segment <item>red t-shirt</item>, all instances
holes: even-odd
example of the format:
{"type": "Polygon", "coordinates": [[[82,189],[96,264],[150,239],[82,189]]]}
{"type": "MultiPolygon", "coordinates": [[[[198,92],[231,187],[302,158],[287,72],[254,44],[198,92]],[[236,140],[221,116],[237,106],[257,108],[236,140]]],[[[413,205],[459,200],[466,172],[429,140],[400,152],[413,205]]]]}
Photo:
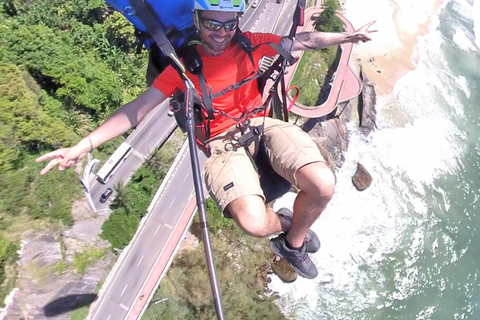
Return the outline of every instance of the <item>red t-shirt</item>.
{"type": "MultiPolygon", "coordinates": [[[[211,87],[212,93],[216,93],[231,85],[235,84],[246,78],[255,69],[246,53],[235,43],[231,43],[224,53],[216,57],[205,54],[201,48],[198,49],[203,65],[202,71],[205,77],[207,84],[211,87]]],[[[263,104],[262,97],[257,86],[257,80],[249,82],[238,89],[221,96],[213,100],[212,103],[214,110],[223,111],[229,115],[237,118],[241,116],[245,110],[251,110],[263,104]]],[[[184,84],[176,71],[170,65],[155,79],[153,86],[167,96],[171,96],[178,90],[185,90],[184,84]]],[[[215,136],[229,128],[237,122],[226,117],[216,114],[215,118],[210,123],[211,137],[215,136]]],[[[269,42],[273,42],[279,45],[281,41],[282,37],[274,34],[256,33],[246,32],[244,34],[251,42],[253,47],[259,44],[269,42]]],[[[275,56],[278,52],[269,45],[262,45],[252,53],[254,62],[257,67],[260,59],[265,56],[275,56]]],[[[191,79],[197,91],[201,94],[198,76],[192,74],[187,71],[187,76],[191,79]]],[[[261,112],[258,116],[264,116],[261,112]]]]}

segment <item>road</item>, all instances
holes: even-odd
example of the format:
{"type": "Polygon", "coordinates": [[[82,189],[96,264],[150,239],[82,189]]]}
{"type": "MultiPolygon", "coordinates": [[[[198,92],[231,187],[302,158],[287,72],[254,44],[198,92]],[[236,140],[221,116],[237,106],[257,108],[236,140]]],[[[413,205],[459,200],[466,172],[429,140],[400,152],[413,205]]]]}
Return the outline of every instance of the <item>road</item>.
{"type": "Polygon", "coordinates": [[[127,183],[133,174],[151,154],[155,150],[163,144],[169,137],[176,127],[176,123],[173,117],[167,116],[168,108],[168,103],[163,103],[152,110],[129,136],[125,141],[132,146],[133,150],[130,154],[118,168],[105,185],[95,180],[90,184],[90,194],[97,213],[106,209],[111,201],[115,197],[115,186],[120,182],[127,183]],[[114,192],[105,203],[101,204],[99,200],[101,195],[109,186],[114,192]]]}
{"type": "MultiPolygon", "coordinates": [[[[328,98],[323,104],[316,106],[304,106],[297,102],[290,111],[303,117],[314,118],[323,117],[333,112],[339,103],[350,100],[357,96],[361,93],[362,87],[361,81],[352,70],[349,65],[353,47],[353,43],[342,44],[342,52],[336,73],[328,98]]],[[[313,30],[314,23],[311,19],[312,15],[321,13],[321,8],[317,1],[317,5],[313,8],[309,8],[305,13],[305,26],[297,28],[297,32],[313,30]]],[[[299,63],[289,67],[285,80],[289,86],[299,63]]],[[[343,21],[349,32],[353,32],[354,29],[350,22],[342,15],[337,12],[337,16],[343,21]]],[[[292,54],[301,58],[303,51],[297,51],[292,54]]],[[[291,102],[290,98],[287,98],[289,104],[291,102]]]]}

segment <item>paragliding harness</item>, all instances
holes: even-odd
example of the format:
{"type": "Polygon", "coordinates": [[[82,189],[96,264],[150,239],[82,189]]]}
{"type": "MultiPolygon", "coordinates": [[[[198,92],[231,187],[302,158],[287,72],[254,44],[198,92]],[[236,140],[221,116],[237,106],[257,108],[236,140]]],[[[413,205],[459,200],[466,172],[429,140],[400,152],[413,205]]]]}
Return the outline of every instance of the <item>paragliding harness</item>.
{"type": "MultiPolygon", "coordinates": [[[[252,81],[257,80],[258,90],[262,93],[268,80],[273,78],[274,72],[281,72],[281,66],[278,62],[274,64],[265,71],[261,71],[254,61],[252,53],[260,47],[264,45],[270,45],[284,59],[290,64],[296,63],[296,59],[288,52],[280,46],[273,42],[262,43],[254,47],[251,42],[238,28],[233,39],[248,56],[251,63],[256,71],[252,72],[244,79],[234,84],[230,85],[216,93],[212,93],[202,72],[202,62],[198,53],[195,47],[191,46],[186,47],[183,52],[188,51],[184,56],[183,61],[187,69],[193,74],[198,76],[199,80],[202,97],[196,93],[195,98],[194,110],[196,133],[196,140],[199,148],[208,154],[207,142],[210,138],[210,121],[214,119],[216,115],[227,117],[235,121],[240,129],[246,126],[249,118],[257,114],[261,113],[265,114],[268,107],[274,95],[274,89],[268,96],[263,105],[251,110],[245,110],[241,117],[234,118],[223,112],[214,109],[212,103],[214,99],[233,91],[252,81]]],[[[182,131],[187,132],[184,126],[185,116],[185,104],[183,98],[183,92],[179,91],[171,98],[170,107],[174,114],[177,122],[182,131]]],[[[247,137],[242,137],[242,145],[248,141],[247,137]]],[[[288,117],[283,120],[288,121],[288,117]]],[[[272,113],[273,108],[269,110],[272,113]]]]}
{"type": "MultiPolygon", "coordinates": [[[[185,86],[184,99],[185,111],[184,128],[188,134],[188,139],[196,199],[202,231],[211,287],[217,318],[224,320],[224,314],[218,284],[206,217],[205,200],[201,178],[198,155],[195,151],[197,144],[195,137],[195,126],[194,121],[195,117],[199,117],[199,125],[203,124],[205,114],[209,121],[214,118],[214,111],[211,107],[211,99],[216,96],[206,89],[205,81],[200,80],[203,99],[199,98],[192,82],[186,75],[186,69],[176,54],[174,49],[162,29],[158,17],[144,0],[130,0],[131,6],[143,23],[164,56],[168,58],[171,66],[177,71],[185,86]]],[[[270,90],[268,99],[259,112],[265,111],[269,101],[274,95],[277,86],[281,83],[282,89],[284,120],[288,122],[285,85],[283,76],[289,63],[293,63],[292,59],[285,59],[281,54],[281,58],[277,60],[276,66],[280,66],[279,69],[271,68],[266,73],[265,83],[277,69],[278,73],[270,90]]],[[[305,6],[305,0],[298,0],[294,16],[294,22],[289,37],[293,41],[297,26],[303,25],[303,13],[305,6]]],[[[201,71],[201,63],[199,59],[194,63],[188,64],[190,73],[201,71]]],[[[237,42],[248,50],[253,50],[251,44],[244,43],[240,37],[237,42]]],[[[221,91],[223,95],[225,90],[234,90],[245,83],[240,82],[221,91]]],[[[290,184],[284,179],[277,175],[281,179],[288,185],[288,189],[283,192],[284,194],[290,188],[290,184]]],[[[252,80],[261,77],[257,73],[252,76],[252,80]]],[[[208,127],[205,127],[205,137],[209,136],[208,127]]],[[[250,56],[252,51],[246,51],[250,56]]]]}
{"type": "MultiPolygon", "coordinates": [[[[212,93],[202,72],[202,62],[195,47],[188,47],[189,54],[184,55],[184,62],[188,70],[199,77],[200,88],[203,98],[195,91],[193,111],[195,134],[197,145],[205,154],[209,155],[207,144],[210,138],[210,121],[217,115],[226,117],[235,121],[242,135],[237,141],[231,141],[231,145],[235,148],[244,148],[249,156],[253,165],[259,174],[260,184],[267,202],[272,201],[288,191],[291,187],[290,183],[275,172],[269,163],[263,137],[263,125],[252,127],[249,122],[251,117],[260,114],[266,115],[268,106],[273,102],[269,116],[271,116],[280,102],[276,90],[283,74],[284,63],[292,64],[297,61],[291,54],[281,47],[274,43],[263,43],[253,47],[249,39],[238,30],[233,39],[247,55],[255,70],[246,78],[215,93],[212,93]],[[269,79],[274,81],[266,99],[262,105],[253,109],[244,111],[240,118],[235,118],[221,111],[214,110],[211,101],[218,97],[235,90],[256,78],[259,92],[263,91],[269,79]],[[251,53],[263,45],[269,45],[275,49],[280,56],[265,72],[259,71],[251,53]],[[259,141],[259,148],[253,156],[246,147],[254,140],[259,141]]],[[[183,92],[179,91],[170,99],[170,107],[181,130],[186,133],[185,122],[186,112],[183,92]]],[[[283,120],[288,121],[288,114],[289,107],[286,107],[285,94],[284,97],[283,110],[277,113],[283,114],[283,120]]],[[[291,104],[295,103],[296,95],[291,104]]]]}

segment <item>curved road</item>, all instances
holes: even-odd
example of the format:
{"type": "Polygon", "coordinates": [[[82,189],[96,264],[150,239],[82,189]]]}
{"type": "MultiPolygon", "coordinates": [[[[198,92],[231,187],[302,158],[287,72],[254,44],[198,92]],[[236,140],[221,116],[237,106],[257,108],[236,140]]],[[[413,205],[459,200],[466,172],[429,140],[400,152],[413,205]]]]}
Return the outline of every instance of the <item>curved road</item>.
{"type": "MultiPolygon", "coordinates": [[[[326,102],[318,106],[306,106],[296,103],[290,111],[301,116],[309,118],[316,118],[325,116],[333,112],[339,103],[350,100],[359,95],[362,89],[361,82],[349,66],[353,45],[352,43],[343,44],[342,52],[335,78],[333,84],[326,102]],[[345,86],[346,82],[349,85],[345,86]]],[[[322,10],[320,6],[315,6],[317,7],[306,9],[305,16],[306,25],[302,27],[297,28],[297,33],[303,31],[311,31],[314,27],[314,22],[310,18],[315,14],[319,14],[322,10]]],[[[285,77],[286,83],[290,86],[294,74],[300,62],[298,62],[290,67],[285,77]]],[[[350,22],[340,14],[336,15],[342,19],[349,32],[355,31],[350,22]]],[[[292,54],[301,58],[303,51],[296,51],[292,54]]],[[[293,101],[288,97],[287,99],[289,104],[293,101]]]]}

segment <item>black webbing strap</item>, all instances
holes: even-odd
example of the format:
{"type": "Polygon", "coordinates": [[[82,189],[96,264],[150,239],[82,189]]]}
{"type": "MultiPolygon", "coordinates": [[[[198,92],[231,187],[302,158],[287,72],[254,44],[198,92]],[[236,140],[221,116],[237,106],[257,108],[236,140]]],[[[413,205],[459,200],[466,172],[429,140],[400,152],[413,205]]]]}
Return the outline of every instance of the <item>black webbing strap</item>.
{"type": "MultiPolygon", "coordinates": [[[[254,67],[255,68],[255,64],[251,52],[257,50],[260,46],[265,45],[269,45],[279,53],[289,64],[293,64],[296,60],[291,54],[280,46],[275,43],[271,42],[265,42],[267,43],[262,43],[254,47],[249,46],[248,50],[245,46],[241,46],[243,50],[248,53],[254,67]]],[[[258,78],[265,73],[258,71],[254,73],[253,72],[246,78],[235,84],[231,85],[220,91],[216,93],[212,94],[211,98],[212,100],[229,92],[236,90],[245,84],[258,78]]]]}
{"type": "Polygon", "coordinates": [[[148,3],[143,0],[129,0],[131,6],[145,26],[148,32],[155,41],[157,45],[161,51],[166,57],[170,58],[170,62],[171,66],[179,72],[179,74],[185,76],[185,68],[177,56],[173,47],[167,38],[165,34],[162,29],[162,25],[157,15],[148,3]]]}
{"type": "Polygon", "coordinates": [[[212,102],[212,96],[210,88],[208,87],[204,76],[202,72],[201,71],[198,75],[201,90],[204,104],[204,108],[206,109],[207,114],[207,118],[210,120],[214,119],[214,112],[212,102]]]}

